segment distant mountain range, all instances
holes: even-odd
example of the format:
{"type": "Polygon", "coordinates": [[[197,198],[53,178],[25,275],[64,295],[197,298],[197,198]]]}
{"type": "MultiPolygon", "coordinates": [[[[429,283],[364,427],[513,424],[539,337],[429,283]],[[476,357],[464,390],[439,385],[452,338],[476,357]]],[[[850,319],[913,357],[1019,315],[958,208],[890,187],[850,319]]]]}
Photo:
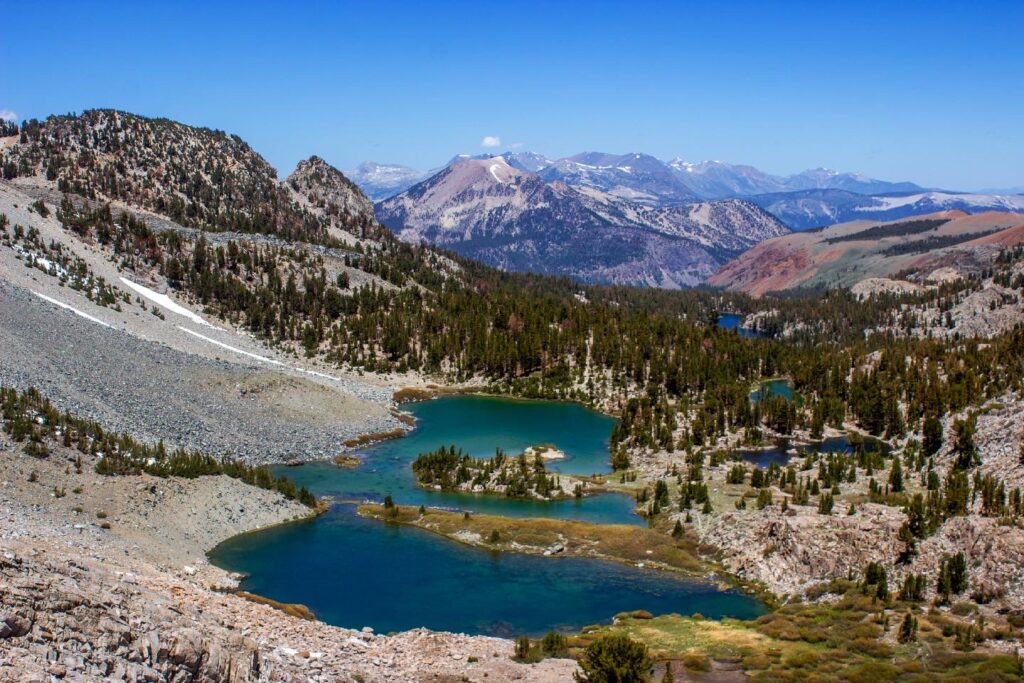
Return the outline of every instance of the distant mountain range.
{"type": "Polygon", "coordinates": [[[370,161],[366,161],[347,173],[348,177],[359,186],[368,197],[375,201],[381,200],[403,191],[431,174],[400,165],[392,164],[381,164],[370,161]]]}
{"type": "MultiPolygon", "coordinates": [[[[751,166],[717,161],[688,162],[678,157],[667,162],[642,153],[614,154],[587,152],[560,159],[551,159],[533,152],[515,152],[502,155],[510,166],[536,174],[547,182],[560,182],[575,188],[597,190],[612,197],[648,206],[662,206],[728,198],[747,199],[771,213],[795,231],[863,218],[890,220],[942,210],[1024,212],[1024,197],[1011,191],[966,193],[927,189],[908,181],[893,182],[871,178],[863,175],[819,168],[788,176],[771,175],[751,166]]],[[[392,196],[439,172],[456,160],[466,158],[487,159],[489,154],[475,157],[458,156],[440,169],[424,172],[402,166],[365,163],[349,174],[375,201],[392,196]]]]}
{"type": "Polygon", "coordinates": [[[921,191],[915,193],[868,195],[835,189],[813,189],[800,191],[755,195],[749,199],[777,217],[792,229],[797,231],[860,219],[892,220],[942,211],[953,210],[974,213],[994,211],[1024,213],[1024,195],[1000,195],[921,191]]]}
{"type": "Polygon", "coordinates": [[[408,242],[436,244],[508,270],[541,272],[564,275],[585,281],[677,288],[698,284],[722,263],[760,241],[789,232],[785,225],[752,203],[737,198],[712,202],[691,201],[675,203],[657,202],[652,197],[684,196],[669,177],[646,172],[641,158],[624,170],[618,160],[588,158],[559,166],[574,184],[527,170],[532,158],[511,155],[482,158],[460,158],[429,178],[376,205],[377,218],[408,242]],[[644,177],[647,191],[638,197],[631,190],[631,176],[644,177]]]}
{"type": "MultiPolygon", "coordinates": [[[[819,168],[788,176],[771,175],[751,166],[715,161],[689,162],[677,157],[668,163],[644,153],[612,154],[601,152],[586,152],[560,159],[551,159],[533,152],[510,152],[502,155],[510,165],[539,175],[546,180],[593,187],[623,198],[646,203],[678,202],[739,197],[817,189],[831,189],[863,194],[906,193],[919,192],[925,189],[911,182],[891,182],[870,178],[860,174],[840,172],[819,168]]],[[[429,171],[422,171],[399,165],[364,162],[347,174],[373,199],[378,200],[399,193],[462,158],[487,158],[492,155],[467,156],[459,155],[440,168],[429,171]]]]}

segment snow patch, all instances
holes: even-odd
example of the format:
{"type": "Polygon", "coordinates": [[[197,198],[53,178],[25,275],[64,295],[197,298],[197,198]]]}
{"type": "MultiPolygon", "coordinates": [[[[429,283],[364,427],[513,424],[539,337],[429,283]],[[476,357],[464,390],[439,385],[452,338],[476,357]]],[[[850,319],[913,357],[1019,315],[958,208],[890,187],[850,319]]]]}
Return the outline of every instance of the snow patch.
{"type": "Polygon", "coordinates": [[[865,212],[892,209],[914,205],[920,202],[927,203],[937,206],[968,206],[978,208],[1000,209],[1013,212],[1024,211],[1024,197],[976,194],[961,194],[938,192],[929,192],[902,196],[888,197],[875,197],[871,198],[877,203],[857,207],[853,210],[865,212]]]}
{"type": "Polygon", "coordinates": [[[181,326],[175,326],[180,330],[217,346],[241,355],[274,365],[287,367],[283,362],[257,354],[245,351],[236,347],[227,344],[206,336],[194,331],[181,326]]]}
{"type": "Polygon", "coordinates": [[[498,183],[506,184],[508,182],[504,180],[497,174],[496,169],[504,165],[500,163],[492,163],[488,168],[490,173],[498,183]]]}
{"type": "Polygon", "coordinates": [[[176,314],[183,316],[196,323],[215,329],[221,329],[208,322],[200,316],[177,303],[167,295],[158,293],[140,284],[131,281],[124,277],[120,277],[121,282],[141,296],[176,314]]]}
{"type": "Polygon", "coordinates": [[[113,326],[76,308],[33,290],[33,294],[42,299],[53,304],[70,311],[79,316],[90,321],[97,323],[105,327],[113,329],[113,326]]]}
{"type": "Polygon", "coordinates": [[[243,350],[181,326],[176,326],[179,330],[208,342],[226,350],[263,362],[274,365],[291,369],[304,374],[321,378],[332,380],[341,383],[345,383],[342,378],[325,373],[291,366],[278,360],[243,350]]]}

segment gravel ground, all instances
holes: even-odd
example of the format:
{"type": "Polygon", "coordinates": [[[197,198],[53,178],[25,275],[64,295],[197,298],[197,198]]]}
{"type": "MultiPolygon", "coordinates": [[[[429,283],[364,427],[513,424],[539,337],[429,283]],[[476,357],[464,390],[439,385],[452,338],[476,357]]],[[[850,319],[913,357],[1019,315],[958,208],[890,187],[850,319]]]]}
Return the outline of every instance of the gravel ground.
{"type": "Polygon", "coordinates": [[[278,462],[294,458],[313,459],[330,457],[342,450],[342,441],[364,433],[384,431],[400,426],[383,402],[364,400],[340,388],[280,371],[215,360],[179,351],[89,321],[39,299],[26,290],[0,280],[0,384],[22,388],[34,386],[63,408],[148,441],[164,440],[167,445],[225,453],[253,462],[278,462]]]}

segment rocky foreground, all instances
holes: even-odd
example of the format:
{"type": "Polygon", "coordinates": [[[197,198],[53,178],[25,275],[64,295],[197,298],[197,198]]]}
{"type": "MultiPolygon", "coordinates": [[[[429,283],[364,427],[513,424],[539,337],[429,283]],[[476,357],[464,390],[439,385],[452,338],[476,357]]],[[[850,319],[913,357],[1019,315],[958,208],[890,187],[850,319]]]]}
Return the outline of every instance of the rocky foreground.
{"type": "Polygon", "coordinates": [[[91,462],[84,462],[81,474],[75,471],[76,450],[57,449],[46,459],[30,457],[4,436],[0,437],[0,514],[0,681],[316,681],[443,681],[570,680],[576,664],[571,660],[548,660],[531,666],[512,662],[513,644],[507,640],[414,630],[387,637],[297,618],[268,605],[253,602],[228,592],[237,578],[205,563],[205,552],[215,544],[237,533],[310,514],[309,510],[278,495],[223,476],[192,479],[161,479],[145,476],[105,477],[94,473],[91,462]]]}

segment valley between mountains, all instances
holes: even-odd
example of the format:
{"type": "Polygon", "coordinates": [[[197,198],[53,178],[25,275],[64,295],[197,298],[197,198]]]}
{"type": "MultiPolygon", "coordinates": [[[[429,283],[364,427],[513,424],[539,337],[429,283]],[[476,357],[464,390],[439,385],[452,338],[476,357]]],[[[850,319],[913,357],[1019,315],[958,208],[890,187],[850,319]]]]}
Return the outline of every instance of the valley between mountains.
{"type": "MultiPolygon", "coordinates": [[[[1024,631],[1024,218],[1013,212],[934,207],[919,215],[880,214],[801,233],[746,192],[922,192],[920,188],[819,180],[730,174],[721,167],[594,154],[553,161],[525,155],[458,159],[426,179],[391,169],[372,202],[355,181],[315,156],[284,178],[238,136],[109,109],[5,127],[0,143],[0,463],[0,680],[307,681],[571,681],[588,646],[625,636],[647,647],[647,672],[660,680],[1020,680],[1024,631]],[[406,540],[454,562],[434,585],[417,581],[415,559],[396,567],[382,554],[363,572],[399,577],[422,598],[447,580],[457,587],[440,601],[501,604],[501,582],[526,578],[508,571],[475,595],[458,594],[459,567],[540,567],[626,579],[576,593],[587,609],[648,598],[579,624],[573,601],[535,603],[545,627],[374,630],[372,623],[326,623],[316,605],[243,590],[254,580],[209,561],[214,548],[252,542],[271,566],[311,567],[328,548],[304,547],[286,556],[265,543],[347,526],[371,537],[406,540]],[[517,433],[506,454],[475,410],[523,410],[546,444],[517,433]],[[461,405],[449,417],[454,443],[421,443],[436,425],[414,415],[442,395],[461,405]],[[718,612],[687,609],[689,590],[718,612]]],[[[294,571],[290,584],[324,586],[345,581],[344,558],[326,572],[294,571]]],[[[358,583],[343,588],[384,614],[405,606],[358,583]]]]}

